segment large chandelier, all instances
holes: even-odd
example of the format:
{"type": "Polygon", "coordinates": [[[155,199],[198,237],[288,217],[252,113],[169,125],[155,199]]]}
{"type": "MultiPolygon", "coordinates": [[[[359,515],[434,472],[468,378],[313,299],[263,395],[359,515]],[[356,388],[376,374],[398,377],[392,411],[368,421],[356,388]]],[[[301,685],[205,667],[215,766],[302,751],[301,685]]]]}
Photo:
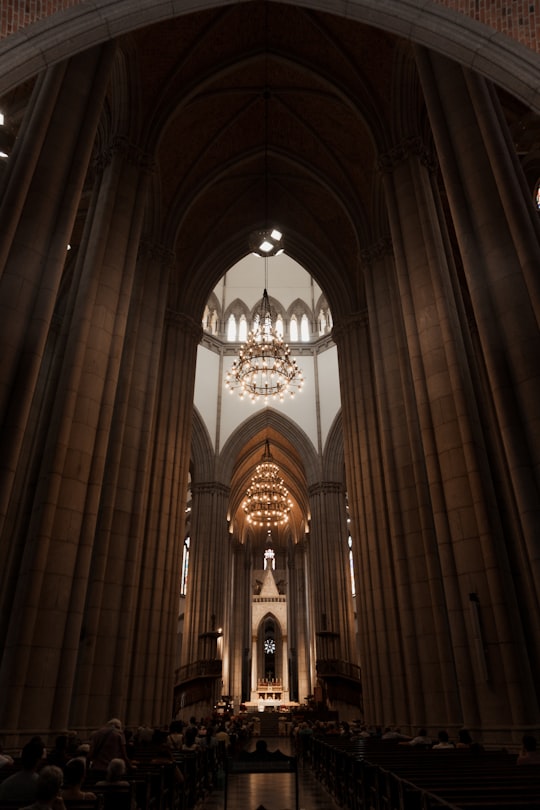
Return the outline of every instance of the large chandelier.
{"type": "Polygon", "coordinates": [[[242,506],[248,522],[255,526],[264,527],[279,526],[288,522],[290,512],[293,505],[283,481],[279,474],[279,467],[275,464],[270,451],[270,446],[267,438],[261,462],[257,467],[248,489],[242,506]]]}
{"type": "Polygon", "coordinates": [[[247,340],[239,350],[239,356],[226,376],[225,384],[230,393],[237,390],[242,400],[246,395],[253,403],[261,396],[266,402],[270,399],[283,401],[287,393],[293,399],[296,392],[302,389],[304,378],[295,360],[291,356],[290,349],[276,330],[267,291],[265,287],[259,309],[254,318],[254,328],[249,332],[247,340]]]}

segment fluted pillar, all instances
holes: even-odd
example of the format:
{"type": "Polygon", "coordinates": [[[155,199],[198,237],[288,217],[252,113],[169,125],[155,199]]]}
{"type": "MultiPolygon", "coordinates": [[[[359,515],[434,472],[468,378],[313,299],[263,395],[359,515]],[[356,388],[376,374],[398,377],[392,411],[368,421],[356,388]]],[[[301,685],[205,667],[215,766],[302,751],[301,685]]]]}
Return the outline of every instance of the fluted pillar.
{"type": "Polygon", "coordinates": [[[463,263],[463,268],[478,336],[478,350],[485,375],[486,397],[490,404],[501,441],[494,454],[501,481],[500,500],[504,502],[505,533],[516,549],[515,560],[522,582],[519,597],[522,610],[527,613],[535,630],[529,634],[529,654],[534,661],[537,682],[540,665],[540,619],[537,608],[540,597],[540,547],[538,541],[540,518],[540,432],[538,428],[538,403],[540,396],[540,277],[540,222],[532,200],[532,190],[527,187],[494,87],[479,76],[419,47],[416,53],[419,71],[463,263]]]}
{"type": "Polygon", "coordinates": [[[312,611],[316,640],[317,660],[327,660],[331,659],[358,664],[354,634],[354,616],[348,555],[348,529],[346,519],[346,504],[343,483],[323,482],[309,488],[311,519],[310,554],[312,611]]]}
{"type": "Polygon", "coordinates": [[[190,585],[186,601],[184,645],[182,652],[183,663],[218,657],[216,645],[211,634],[220,630],[228,636],[226,607],[229,601],[229,594],[232,572],[231,538],[227,526],[227,510],[229,489],[218,482],[192,482],[192,540],[190,560],[190,585]]]}
{"type": "Polygon", "coordinates": [[[333,334],[338,350],[344,438],[344,453],[357,589],[356,602],[365,715],[369,722],[385,723],[392,717],[395,722],[404,723],[407,718],[407,678],[403,653],[398,600],[396,594],[385,492],[382,453],[372,362],[372,353],[367,312],[360,312],[334,324],[333,334]]]}
{"type": "Polygon", "coordinates": [[[89,582],[83,637],[81,641],[71,722],[77,728],[94,725],[96,717],[125,716],[131,673],[130,662],[138,605],[138,584],[141,574],[145,533],[145,509],[151,481],[152,434],[157,398],[157,379],[164,324],[164,317],[170,270],[173,258],[170,252],[144,241],[140,246],[127,328],[127,340],[123,355],[112,424],[103,493],[89,582]]]}
{"type": "Polygon", "coordinates": [[[21,515],[30,483],[24,480],[20,462],[23,439],[27,433],[31,404],[44,395],[36,387],[66,259],[68,245],[77,211],[115,52],[115,46],[110,44],[89,50],[47,70],[38,78],[13,150],[7,162],[0,195],[0,342],[2,346],[2,361],[0,365],[0,440],[2,448],[0,463],[0,532],[4,541],[0,545],[0,647],[4,644],[22,551],[20,539],[14,535],[13,520],[4,535],[7,511],[21,515]],[[19,480],[14,491],[16,474],[19,480]]]}
{"type": "Polygon", "coordinates": [[[124,143],[115,145],[100,168],[83,238],[84,249],[79,253],[64,318],[60,373],[53,399],[41,466],[35,492],[23,559],[20,569],[0,675],[1,689],[13,698],[5,703],[1,723],[5,726],[59,728],[68,724],[97,519],[103,485],[107,449],[123,349],[147,184],[146,158],[124,143]]]}
{"type": "Polygon", "coordinates": [[[308,606],[306,559],[306,546],[304,542],[295,544],[290,550],[288,557],[288,570],[289,584],[287,590],[289,645],[289,652],[291,664],[291,678],[289,686],[290,699],[302,703],[307,696],[313,693],[314,682],[310,666],[312,658],[311,642],[314,632],[313,618],[308,606]]]}
{"type": "MultiPolygon", "coordinates": [[[[448,623],[463,722],[482,725],[495,716],[504,724],[520,726],[537,707],[511,572],[511,563],[506,550],[481,414],[482,401],[477,387],[475,362],[470,350],[459,285],[448,248],[428,155],[418,139],[409,139],[381,158],[396,265],[396,279],[407,346],[433,519],[434,541],[426,550],[438,560],[431,574],[441,578],[448,623]],[[481,622],[476,621],[470,603],[480,604],[481,622]]],[[[450,723],[455,718],[453,673],[443,671],[438,713],[450,723]]],[[[422,656],[422,673],[429,672],[429,654],[422,656]]],[[[438,612],[440,603],[437,598],[431,608],[438,612]]],[[[436,622],[440,632],[446,622],[436,622]]]]}
{"type": "MultiPolygon", "coordinates": [[[[136,617],[131,651],[130,680],[125,720],[135,724],[145,717],[145,722],[161,724],[171,717],[175,665],[175,645],[178,616],[180,577],[185,524],[193,410],[193,399],[197,350],[202,333],[201,325],[185,314],[167,310],[158,385],[158,395],[152,435],[153,449],[149,472],[150,479],[143,538],[143,550],[139,577],[136,584],[137,590],[136,617]]],[[[190,629],[184,624],[184,641],[190,629]]]]}

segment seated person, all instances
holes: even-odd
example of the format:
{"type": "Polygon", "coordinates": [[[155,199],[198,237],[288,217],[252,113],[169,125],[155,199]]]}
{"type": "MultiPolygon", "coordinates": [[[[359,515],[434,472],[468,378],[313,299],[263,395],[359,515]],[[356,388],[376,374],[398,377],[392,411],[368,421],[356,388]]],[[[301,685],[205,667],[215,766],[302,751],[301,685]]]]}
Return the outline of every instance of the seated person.
{"type": "Polygon", "coordinates": [[[0,744],[0,769],[6,765],[14,765],[14,760],[9,754],[5,753],[2,746],[0,744]]]}
{"type": "Polygon", "coordinates": [[[433,746],[433,749],[443,749],[454,748],[454,743],[450,742],[448,733],[445,729],[438,732],[438,743],[433,746]]]}
{"type": "Polygon", "coordinates": [[[517,765],[540,765],[540,753],[537,749],[537,740],[533,735],[525,734],[522,739],[522,747],[517,759],[517,765]]]}
{"type": "Polygon", "coordinates": [[[424,728],[420,728],[417,735],[411,739],[407,741],[402,741],[398,744],[403,745],[431,747],[433,742],[431,738],[427,734],[427,730],[424,728]]]}
{"type": "Polygon", "coordinates": [[[45,766],[39,774],[36,784],[36,795],[34,803],[22,809],[25,810],[44,810],[44,808],[50,808],[53,810],[65,810],[65,805],[60,793],[63,777],[62,770],[56,766],[45,766]]]}
{"type": "Polygon", "coordinates": [[[64,768],[64,774],[63,785],[61,793],[63,799],[76,800],[94,800],[97,796],[91,792],[86,792],[82,790],[82,784],[86,775],[86,764],[84,759],[80,758],[75,758],[68,761],[64,768]]]}
{"type": "Polygon", "coordinates": [[[20,763],[22,767],[13,774],[5,779],[0,785],[0,802],[4,801],[8,802],[21,802],[21,805],[34,801],[36,797],[36,789],[38,777],[37,769],[43,758],[43,746],[41,742],[31,741],[22,748],[20,763]]]}
{"type": "Polygon", "coordinates": [[[97,781],[95,787],[114,785],[113,786],[120,788],[130,787],[130,783],[123,778],[126,773],[126,765],[124,760],[119,758],[113,758],[110,762],[107,768],[105,780],[97,781]]]}
{"type": "Polygon", "coordinates": [[[472,744],[473,744],[473,740],[468,730],[466,729],[461,729],[458,733],[458,740],[456,744],[456,748],[463,749],[470,749],[472,744]]]}

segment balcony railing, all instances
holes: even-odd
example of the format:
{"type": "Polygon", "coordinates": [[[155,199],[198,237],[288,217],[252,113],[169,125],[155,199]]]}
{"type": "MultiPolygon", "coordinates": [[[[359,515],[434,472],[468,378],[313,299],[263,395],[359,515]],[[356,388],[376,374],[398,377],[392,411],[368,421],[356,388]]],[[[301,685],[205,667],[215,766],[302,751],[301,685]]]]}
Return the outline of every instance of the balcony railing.
{"type": "Polygon", "coordinates": [[[191,680],[199,678],[213,678],[221,676],[222,672],[222,661],[219,659],[213,659],[209,660],[200,660],[179,668],[175,673],[175,680],[176,684],[184,683],[191,680]]]}
{"type": "Polygon", "coordinates": [[[360,682],[361,680],[361,668],[349,662],[335,659],[318,659],[316,663],[317,673],[321,677],[341,677],[360,682]]]}

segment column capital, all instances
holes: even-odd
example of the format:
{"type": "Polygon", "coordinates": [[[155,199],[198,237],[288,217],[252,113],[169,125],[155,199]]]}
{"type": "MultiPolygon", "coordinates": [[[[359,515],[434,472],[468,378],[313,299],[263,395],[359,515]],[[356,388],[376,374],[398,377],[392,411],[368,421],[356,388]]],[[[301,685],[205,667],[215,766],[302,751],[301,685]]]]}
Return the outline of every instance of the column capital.
{"type": "Polygon", "coordinates": [[[209,495],[217,494],[224,497],[228,497],[230,493],[230,487],[220,482],[214,481],[208,482],[191,483],[191,491],[193,496],[209,495]]]}
{"type": "Polygon", "coordinates": [[[115,155],[120,155],[129,163],[142,169],[150,173],[155,170],[155,159],[138,145],[131,142],[124,136],[118,135],[114,135],[110,141],[95,158],[94,165],[97,171],[103,171],[106,167],[110,165],[115,155]]]}
{"type": "Polygon", "coordinates": [[[364,310],[353,313],[340,318],[339,322],[335,324],[332,330],[332,336],[337,345],[344,337],[358,329],[365,329],[369,324],[369,317],[368,310],[364,308],[364,310]]]}
{"type": "Polygon", "coordinates": [[[310,497],[320,494],[344,494],[346,490],[344,482],[322,481],[323,482],[318,482],[312,485],[308,488],[308,493],[310,497]]]}
{"type": "Polygon", "coordinates": [[[202,324],[195,321],[189,316],[183,313],[177,312],[167,308],[165,315],[166,323],[175,327],[179,330],[183,331],[187,334],[191,335],[196,342],[199,343],[203,335],[203,331],[202,324]]]}
{"type": "Polygon", "coordinates": [[[174,263],[176,255],[174,251],[162,245],[160,245],[147,238],[142,238],[138,247],[138,254],[139,258],[145,258],[158,261],[163,266],[171,267],[174,263]]]}
{"type": "Polygon", "coordinates": [[[362,249],[360,252],[360,256],[363,264],[371,267],[375,262],[385,256],[389,256],[393,257],[394,253],[393,248],[393,243],[390,235],[385,235],[367,247],[362,249]]]}
{"type": "Polygon", "coordinates": [[[390,173],[394,171],[396,167],[412,157],[418,157],[420,161],[430,172],[434,172],[438,166],[434,154],[426,146],[423,140],[418,136],[413,136],[403,140],[384,153],[381,153],[378,158],[378,167],[381,173],[390,173]]]}

